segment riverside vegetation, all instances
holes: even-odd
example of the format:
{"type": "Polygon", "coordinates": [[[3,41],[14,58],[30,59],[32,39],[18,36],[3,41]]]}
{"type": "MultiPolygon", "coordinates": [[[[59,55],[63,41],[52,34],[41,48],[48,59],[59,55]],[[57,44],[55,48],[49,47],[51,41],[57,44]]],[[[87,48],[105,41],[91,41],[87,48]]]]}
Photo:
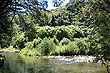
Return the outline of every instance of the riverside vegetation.
{"type": "MultiPolygon", "coordinates": [[[[110,53],[109,55],[110,49],[110,10],[109,5],[110,7],[110,2],[107,0],[100,0],[102,1],[94,0],[89,0],[85,2],[85,0],[73,0],[72,2],[62,7],[60,7],[54,10],[42,10],[42,8],[37,8],[37,11],[27,15],[19,14],[13,18],[12,16],[8,18],[8,21],[12,19],[14,19],[13,20],[10,26],[6,28],[7,30],[9,32],[3,32],[3,31],[5,28],[1,28],[0,31],[1,35],[0,36],[0,47],[3,48],[11,50],[12,49],[17,49],[21,50],[20,53],[21,54],[31,56],[40,56],[61,55],[67,56],[78,55],[92,55],[98,57],[95,59],[103,61],[102,62],[102,64],[104,64],[107,69],[107,72],[109,73],[110,71],[110,63],[109,65],[110,57],[110,53]]],[[[3,25],[7,24],[8,22],[0,22],[1,23],[3,23],[3,25]]],[[[0,17],[4,18],[8,15],[3,14],[5,15],[0,17]]]]}

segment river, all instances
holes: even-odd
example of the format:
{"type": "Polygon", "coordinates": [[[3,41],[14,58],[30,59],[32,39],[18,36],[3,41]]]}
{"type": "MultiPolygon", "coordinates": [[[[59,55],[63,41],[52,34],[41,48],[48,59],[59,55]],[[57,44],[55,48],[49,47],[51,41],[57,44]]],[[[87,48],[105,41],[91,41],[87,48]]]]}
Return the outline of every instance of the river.
{"type": "Polygon", "coordinates": [[[40,58],[36,58],[27,56],[20,55],[16,53],[0,53],[4,55],[5,55],[6,59],[4,66],[0,69],[0,73],[106,73],[105,70],[104,66],[100,65],[102,64],[96,63],[78,63],[65,61],[61,61],[56,59],[40,58]]]}

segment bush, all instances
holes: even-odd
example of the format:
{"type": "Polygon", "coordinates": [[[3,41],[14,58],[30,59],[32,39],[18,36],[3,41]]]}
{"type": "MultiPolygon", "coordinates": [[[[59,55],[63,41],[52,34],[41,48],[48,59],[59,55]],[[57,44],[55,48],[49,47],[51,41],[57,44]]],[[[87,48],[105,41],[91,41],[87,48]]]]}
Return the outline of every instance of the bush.
{"type": "Polygon", "coordinates": [[[59,41],[56,37],[55,35],[53,38],[53,42],[57,45],[59,45],[59,41]]]}
{"type": "Polygon", "coordinates": [[[33,42],[27,42],[25,48],[21,50],[21,52],[19,53],[26,55],[32,56],[35,55],[36,56],[37,55],[41,56],[41,55],[45,56],[43,55],[50,55],[50,52],[54,50],[55,50],[56,46],[54,42],[53,38],[44,38],[43,40],[39,38],[40,39],[34,39],[33,42]]]}
{"type": "Polygon", "coordinates": [[[39,26],[35,27],[37,35],[36,33],[36,35],[37,39],[39,37],[43,39],[43,38],[48,37],[46,38],[50,37],[52,38],[53,37],[54,37],[55,32],[54,27],[45,26],[43,27],[37,27],[39,26]]]}
{"type": "Polygon", "coordinates": [[[37,45],[40,44],[42,39],[40,38],[36,39],[33,39],[33,41],[25,43],[25,48],[29,49],[33,50],[32,49],[36,48],[37,45]]]}
{"type": "Polygon", "coordinates": [[[44,38],[38,46],[37,49],[40,53],[41,52],[42,55],[49,55],[51,51],[55,50],[56,46],[55,43],[54,43],[52,38],[44,38]]]}
{"type": "Polygon", "coordinates": [[[82,54],[86,54],[88,50],[88,44],[86,40],[88,39],[86,38],[76,38],[75,40],[75,44],[78,46],[79,50],[79,52],[77,53],[82,54]]]}
{"type": "Polygon", "coordinates": [[[41,53],[38,51],[34,49],[31,50],[30,48],[30,50],[26,48],[23,48],[20,52],[20,54],[31,56],[41,56],[41,53]]]}
{"type": "Polygon", "coordinates": [[[20,49],[21,49],[25,47],[24,42],[25,44],[26,39],[25,36],[25,32],[20,34],[19,34],[13,37],[12,40],[11,44],[9,44],[15,48],[20,49]]]}
{"type": "Polygon", "coordinates": [[[76,42],[69,42],[68,45],[61,45],[56,47],[56,50],[51,52],[52,55],[64,55],[68,56],[69,55],[73,55],[78,54],[79,50],[78,46],[74,43],[76,42]]]}
{"type": "Polygon", "coordinates": [[[61,41],[59,47],[58,44],[56,48],[54,52],[53,50],[51,53],[51,55],[70,55],[81,54],[82,55],[87,54],[91,51],[89,50],[90,44],[89,46],[90,43],[86,41],[89,39],[85,38],[74,38],[74,41],[72,42],[71,43],[69,39],[65,38],[62,40],[61,41]],[[64,40],[69,40],[68,42],[64,40]]]}
{"type": "Polygon", "coordinates": [[[0,46],[0,50],[2,50],[1,45],[0,46]]]}
{"type": "Polygon", "coordinates": [[[21,54],[26,55],[28,55],[26,54],[30,51],[26,48],[23,48],[20,52],[21,54]]]}
{"type": "Polygon", "coordinates": [[[34,45],[34,43],[32,42],[28,42],[25,44],[25,48],[29,49],[33,49],[34,45]]]}
{"type": "Polygon", "coordinates": [[[65,38],[64,38],[60,41],[60,45],[66,45],[71,41],[69,39],[65,38]]]}
{"type": "Polygon", "coordinates": [[[33,45],[34,43],[33,47],[36,48],[37,45],[41,43],[42,39],[38,37],[38,39],[33,39],[33,45]]]}
{"type": "Polygon", "coordinates": [[[4,49],[10,50],[14,50],[16,49],[12,47],[14,46],[10,46],[7,48],[4,49]]]}
{"type": "Polygon", "coordinates": [[[65,36],[65,38],[69,38],[70,39],[72,35],[74,35],[75,31],[73,30],[72,29],[73,34],[72,34],[69,28],[65,26],[57,27],[59,26],[55,27],[55,33],[56,37],[60,42],[65,36]],[[70,34],[71,36],[69,36],[70,34]]]}
{"type": "Polygon", "coordinates": [[[53,50],[50,54],[51,55],[63,55],[61,54],[66,53],[67,46],[66,45],[60,46],[62,45],[58,46],[57,46],[54,52],[53,50]]]}
{"type": "Polygon", "coordinates": [[[78,54],[79,50],[79,49],[75,42],[70,42],[67,46],[67,50],[65,50],[71,54],[78,54]]]}
{"type": "Polygon", "coordinates": [[[28,51],[27,55],[32,56],[41,56],[41,53],[40,52],[35,50],[34,48],[33,50],[29,50],[29,53],[28,51]]]}
{"type": "Polygon", "coordinates": [[[46,38],[50,37],[53,38],[55,35],[56,37],[60,42],[64,37],[70,39],[76,38],[83,37],[83,33],[79,27],[77,26],[70,25],[68,26],[62,26],[58,27],[60,26],[52,27],[48,26],[40,27],[39,26],[35,27],[36,31],[36,37],[38,38],[39,37],[43,39],[43,38],[48,37],[46,38]]]}

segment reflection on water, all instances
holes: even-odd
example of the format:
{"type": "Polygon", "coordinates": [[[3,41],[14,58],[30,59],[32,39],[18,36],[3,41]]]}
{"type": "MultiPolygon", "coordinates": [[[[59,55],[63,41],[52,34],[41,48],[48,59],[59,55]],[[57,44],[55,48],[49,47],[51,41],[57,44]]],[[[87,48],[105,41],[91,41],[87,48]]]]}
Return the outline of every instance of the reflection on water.
{"type": "Polygon", "coordinates": [[[101,64],[91,63],[75,63],[73,62],[69,63],[68,61],[68,63],[64,61],[60,61],[55,59],[50,59],[36,58],[25,56],[19,55],[15,53],[7,53],[5,54],[6,58],[5,66],[1,69],[0,70],[1,70],[0,73],[105,73],[105,69],[101,64]]]}

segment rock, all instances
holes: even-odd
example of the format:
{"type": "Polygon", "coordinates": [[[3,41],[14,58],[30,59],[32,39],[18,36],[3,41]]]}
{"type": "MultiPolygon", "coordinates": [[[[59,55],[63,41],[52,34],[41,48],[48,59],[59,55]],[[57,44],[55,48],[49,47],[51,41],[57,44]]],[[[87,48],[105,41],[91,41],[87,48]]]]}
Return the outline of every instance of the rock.
{"type": "Polygon", "coordinates": [[[96,58],[92,56],[79,56],[81,57],[76,57],[75,60],[75,62],[94,62],[92,61],[96,58]]]}
{"type": "Polygon", "coordinates": [[[96,57],[90,56],[85,56],[81,55],[77,56],[76,55],[74,56],[32,56],[35,57],[40,58],[38,57],[43,58],[56,59],[58,60],[67,62],[67,64],[78,62],[93,62],[96,57]]]}
{"type": "Polygon", "coordinates": [[[3,49],[5,50],[0,50],[0,52],[20,52],[20,50],[15,49],[17,50],[7,50],[3,49]]]}
{"type": "Polygon", "coordinates": [[[69,61],[73,62],[71,61],[78,62],[94,62],[92,61],[96,58],[92,56],[73,56],[75,57],[68,58],[64,57],[60,58],[57,59],[59,60],[68,61],[71,62],[69,61]]]}
{"type": "Polygon", "coordinates": [[[16,50],[18,49],[14,50],[12,51],[14,52],[20,52],[20,50],[16,50]]]}

